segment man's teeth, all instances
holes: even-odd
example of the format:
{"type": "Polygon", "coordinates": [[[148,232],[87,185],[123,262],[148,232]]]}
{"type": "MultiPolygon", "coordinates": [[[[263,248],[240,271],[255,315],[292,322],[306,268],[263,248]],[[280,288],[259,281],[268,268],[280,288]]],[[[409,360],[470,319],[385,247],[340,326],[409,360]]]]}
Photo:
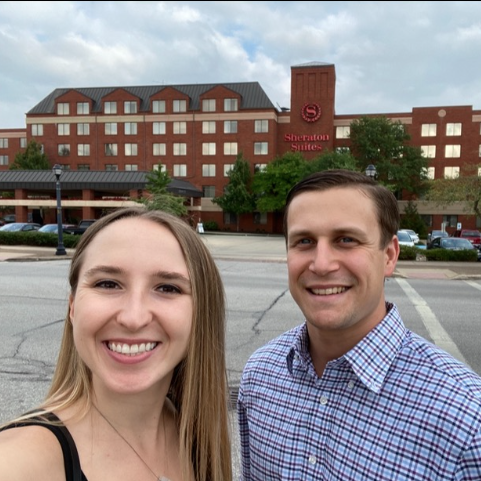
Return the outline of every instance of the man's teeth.
{"type": "Polygon", "coordinates": [[[348,289],[345,287],[331,287],[333,288],[321,289],[312,289],[312,292],[317,295],[326,295],[339,294],[346,291],[348,289]]]}
{"type": "Polygon", "coordinates": [[[108,348],[112,351],[126,355],[133,356],[149,351],[153,350],[157,346],[157,342],[150,342],[138,344],[134,344],[130,345],[125,343],[120,343],[108,342],[108,348]]]}

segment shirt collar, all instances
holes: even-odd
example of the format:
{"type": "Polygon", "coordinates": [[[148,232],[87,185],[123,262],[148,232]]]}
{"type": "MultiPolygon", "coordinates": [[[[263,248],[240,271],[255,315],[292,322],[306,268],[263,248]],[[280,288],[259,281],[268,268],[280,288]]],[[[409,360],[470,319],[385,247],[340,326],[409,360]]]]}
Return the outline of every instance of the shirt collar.
{"type": "MultiPolygon", "coordinates": [[[[396,305],[386,302],[387,314],[379,324],[374,328],[352,349],[341,357],[347,361],[356,375],[364,385],[374,392],[379,392],[386,376],[397,354],[401,348],[404,337],[406,333],[406,329],[400,316],[396,305]]],[[[286,359],[288,370],[292,373],[293,360],[297,354],[304,359],[310,359],[308,348],[309,343],[306,322],[298,329],[293,343],[286,359]]]]}

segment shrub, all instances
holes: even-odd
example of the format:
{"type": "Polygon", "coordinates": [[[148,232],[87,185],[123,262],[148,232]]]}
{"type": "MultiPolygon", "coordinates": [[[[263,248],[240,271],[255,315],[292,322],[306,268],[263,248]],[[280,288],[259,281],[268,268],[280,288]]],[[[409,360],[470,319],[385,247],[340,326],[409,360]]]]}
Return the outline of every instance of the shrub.
{"type": "Polygon", "coordinates": [[[402,245],[400,245],[400,253],[398,259],[399,260],[416,260],[416,257],[419,251],[420,250],[415,247],[408,246],[402,245]]]}
{"type": "MultiPolygon", "coordinates": [[[[58,234],[29,232],[4,232],[0,231],[0,245],[22,245],[44,247],[57,247],[58,243],[58,234]]],[[[75,248],[81,236],[65,234],[63,236],[63,243],[65,248],[75,248]]]]}
{"type": "Polygon", "coordinates": [[[471,262],[477,262],[477,250],[475,249],[458,250],[438,249],[430,249],[425,251],[426,259],[433,261],[448,261],[471,262]]]}
{"type": "Polygon", "coordinates": [[[206,231],[219,231],[219,227],[216,221],[207,221],[203,223],[204,229],[206,231]]]}

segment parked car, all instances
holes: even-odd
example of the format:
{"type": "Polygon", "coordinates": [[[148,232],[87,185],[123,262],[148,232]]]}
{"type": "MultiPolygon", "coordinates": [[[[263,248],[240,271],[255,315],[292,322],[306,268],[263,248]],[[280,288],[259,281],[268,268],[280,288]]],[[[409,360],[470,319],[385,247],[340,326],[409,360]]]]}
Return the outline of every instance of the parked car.
{"type": "Polygon", "coordinates": [[[1,227],[0,226],[0,231],[18,232],[22,231],[23,232],[28,232],[37,231],[41,226],[40,224],[34,223],[8,223],[1,227]]]}
{"type": "Polygon", "coordinates": [[[476,247],[480,247],[481,245],[481,233],[479,230],[469,229],[462,229],[460,230],[456,230],[452,235],[452,237],[469,239],[468,240],[476,247]]]}
{"type": "Polygon", "coordinates": [[[406,232],[410,235],[413,240],[415,244],[419,243],[420,239],[418,234],[413,230],[409,229],[400,229],[401,231],[406,232]]]}
{"type": "Polygon", "coordinates": [[[413,247],[416,245],[415,244],[411,236],[406,232],[402,230],[397,231],[397,236],[399,241],[399,245],[404,246],[402,245],[407,246],[413,247]]]}
{"type": "MultiPolygon", "coordinates": [[[[57,234],[58,232],[58,225],[57,223],[54,223],[50,224],[46,224],[41,227],[37,232],[44,233],[50,233],[57,234]]],[[[77,226],[73,224],[64,224],[63,223],[62,228],[65,233],[65,229],[74,228],[77,226]]]]}
{"type": "Polygon", "coordinates": [[[430,243],[434,238],[441,237],[448,237],[449,235],[446,231],[440,230],[433,230],[427,234],[427,243],[430,243]]]}
{"type": "Polygon", "coordinates": [[[89,227],[97,220],[95,219],[84,219],[79,222],[79,224],[70,228],[64,229],[64,232],[68,234],[77,235],[82,235],[87,229],[89,227]]]}
{"type": "MultiPolygon", "coordinates": [[[[15,223],[16,221],[16,215],[14,214],[8,214],[4,216],[3,219],[5,223],[15,223]]],[[[33,219],[33,216],[31,212],[28,212],[28,223],[32,223],[33,219]]]]}
{"type": "Polygon", "coordinates": [[[1,218],[0,219],[0,226],[1,226],[5,225],[5,221],[1,218]]]}
{"type": "Polygon", "coordinates": [[[475,247],[473,245],[468,239],[451,237],[436,237],[427,245],[427,249],[437,249],[460,250],[473,250],[473,249],[477,251],[477,260],[481,262],[481,251],[475,247]]]}

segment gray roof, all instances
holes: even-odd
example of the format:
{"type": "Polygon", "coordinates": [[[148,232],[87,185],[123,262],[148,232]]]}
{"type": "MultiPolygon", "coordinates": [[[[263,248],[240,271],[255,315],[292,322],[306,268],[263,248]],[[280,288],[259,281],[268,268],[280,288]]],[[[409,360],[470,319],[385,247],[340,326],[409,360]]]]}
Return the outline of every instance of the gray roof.
{"type": "Polygon", "coordinates": [[[201,95],[217,86],[222,86],[240,95],[242,99],[239,106],[239,110],[248,109],[276,109],[258,82],[246,82],[242,83],[225,83],[178,85],[130,86],[75,88],[57,88],[30,110],[26,114],[51,114],[55,113],[55,99],[73,89],[91,99],[93,102],[91,113],[95,113],[102,112],[102,100],[105,96],[118,89],[122,89],[132,94],[140,99],[139,112],[145,112],[150,111],[150,98],[155,94],[169,87],[177,90],[187,95],[190,99],[190,104],[187,110],[200,110],[200,104],[199,99],[201,95]]]}
{"type": "MultiPolygon", "coordinates": [[[[138,189],[145,189],[149,172],[143,171],[82,171],[64,170],[60,179],[62,191],[81,190],[85,189],[118,192],[125,192],[138,189]]],[[[0,191],[18,189],[41,191],[56,190],[56,178],[52,170],[9,170],[0,172],[0,191]]],[[[182,179],[172,179],[167,189],[172,193],[188,197],[202,197],[203,193],[191,183],[182,179]]]]}

